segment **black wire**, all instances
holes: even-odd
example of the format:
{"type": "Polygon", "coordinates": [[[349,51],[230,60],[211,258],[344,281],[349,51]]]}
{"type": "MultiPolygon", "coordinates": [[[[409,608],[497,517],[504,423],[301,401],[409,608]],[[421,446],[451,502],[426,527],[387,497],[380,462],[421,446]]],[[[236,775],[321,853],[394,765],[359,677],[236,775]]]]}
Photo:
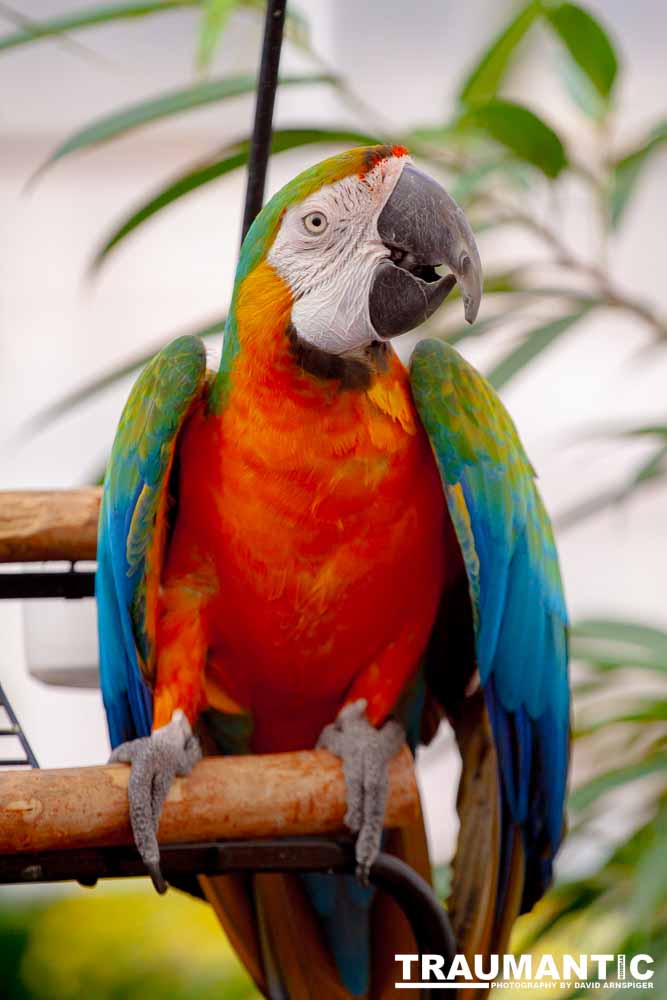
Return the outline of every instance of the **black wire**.
{"type": "Polygon", "coordinates": [[[274,109],[287,0],[268,0],[267,6],[262,53],[259,71],[254,122],[251,144],[242,232],[242,240],[262,207],[268,162],[271,144],[273,113],[274,109]]]}

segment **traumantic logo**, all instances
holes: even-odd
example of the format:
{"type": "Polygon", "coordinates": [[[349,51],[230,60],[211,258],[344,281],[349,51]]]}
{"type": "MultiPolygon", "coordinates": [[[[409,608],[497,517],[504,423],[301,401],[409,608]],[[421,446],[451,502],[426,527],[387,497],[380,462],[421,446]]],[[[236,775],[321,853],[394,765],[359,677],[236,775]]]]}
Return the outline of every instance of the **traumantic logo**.
{"type": "Polygon", "coordinates": [[[531,954],[475,955],[471,966],[464,955],[457,954],[448,968],[444,956],[431,954],[399,954],[394,957],[400,967],[400,974],[394,986],[399,989],[419,989],[427,986],[431,989],[490,989],[492,982],[496,990],[515,988],[528,989],[578,988],[590,990],[601,989],[653,989],[653,958],[645,953],[631,956],[610,954],[553,955],[547,953],[536,959],[531,954]]]}

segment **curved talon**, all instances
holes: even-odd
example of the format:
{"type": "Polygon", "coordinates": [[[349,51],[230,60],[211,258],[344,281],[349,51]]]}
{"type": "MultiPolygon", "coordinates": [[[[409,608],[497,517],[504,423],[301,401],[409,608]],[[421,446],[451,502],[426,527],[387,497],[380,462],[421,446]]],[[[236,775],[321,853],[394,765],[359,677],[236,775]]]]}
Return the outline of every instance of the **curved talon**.
{"type": "Polygon", "coordinates": [[[130,821],[136,846],[147,868],[156,891],[161,894],[168,888],[160,869],[160,855],[157,834],[162,807],[176,775],[188,775],[202,755],[200,744],[183,712],[177,709],[168,725],[157,730],[149,737],[140,738],[120,745],[111,753],[110,762],[131,763],[132,767],[128,787],[130,821]]]}
{"type": "Polygon", "coordinates": [[[342,760],[346,789],[347,810],[344,823],[357,836],[355,854],[357,865],[357,877],[366,885],[371,867],[380,850],[388,788],[388,763],[399,750],[405,741],[404,730],[398,722],[390,720],[378,731],[368,721],[365,714],[367,703],[362,699],[344,707],[334,722],[323,729],[317,745],[330,751],[342,760]]]}

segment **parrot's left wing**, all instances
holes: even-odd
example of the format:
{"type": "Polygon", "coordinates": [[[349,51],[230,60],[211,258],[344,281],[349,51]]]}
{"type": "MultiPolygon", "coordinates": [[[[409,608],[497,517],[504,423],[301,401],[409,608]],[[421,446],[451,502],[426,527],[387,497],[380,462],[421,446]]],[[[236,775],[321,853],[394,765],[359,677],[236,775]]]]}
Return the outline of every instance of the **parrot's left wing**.
{"type": "Polygon", "coordinates": [[[178,435],[188,414],[202,392],[206,378],[206,354],[201,339],[185,335],[163,348],[143,370],[132,390],[120,420],[105,478],[99,528],[96,586],[100,648],[100,675],[112,746],[150,733],[153,719],[149,686],[153,673],[157,596],[168,533],[169,481],[178,435]]]}
{"type": "Polygon", "coordinates": [[[553,531],[535,484],[534,474],[510,417],[491,385],[448,344],[432,340],[419,343],[411,362],[411,383],[415,402],[438,463],[449,512],[467,575],[468,617],[474,631],[474,644],[468,656],[475,664],[459,664],[461,644],[441,662],[430,650],[426,681],[452,717],[465,764],[458,797],[462,824],[455,874],[453,908],[461,936],[470,940],[469,927],[477,922],[476,947],[503,944],[516,913],[529,909],[550,883],[553,858],[562,838],[569,744],[569,704],[567,618],[553,531]],[[467,683],[476,664],[481,691],[447,706],[448,675],[467,670],[467,683]],[[486,893],[491,914],[484,919],[477,912],[486,893]],[[492,880],[492,887],[475,884],[475,871],[492,880]],[[474,782],[466,771],[466,763],[479,771],[474,782]]]}

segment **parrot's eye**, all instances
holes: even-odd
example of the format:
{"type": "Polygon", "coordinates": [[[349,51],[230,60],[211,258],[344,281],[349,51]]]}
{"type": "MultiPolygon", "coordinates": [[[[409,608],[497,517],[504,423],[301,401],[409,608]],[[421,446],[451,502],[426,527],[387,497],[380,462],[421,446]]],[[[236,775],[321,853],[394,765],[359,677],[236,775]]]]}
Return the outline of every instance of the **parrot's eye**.
{"type": "Polygon", "coordinates": [[[309,213],[302,221],[307,232],[313,235],[317,235],[322,233],[328,228],[328,221],[325,215],[322,212],[317,211],[309,213]]]}

